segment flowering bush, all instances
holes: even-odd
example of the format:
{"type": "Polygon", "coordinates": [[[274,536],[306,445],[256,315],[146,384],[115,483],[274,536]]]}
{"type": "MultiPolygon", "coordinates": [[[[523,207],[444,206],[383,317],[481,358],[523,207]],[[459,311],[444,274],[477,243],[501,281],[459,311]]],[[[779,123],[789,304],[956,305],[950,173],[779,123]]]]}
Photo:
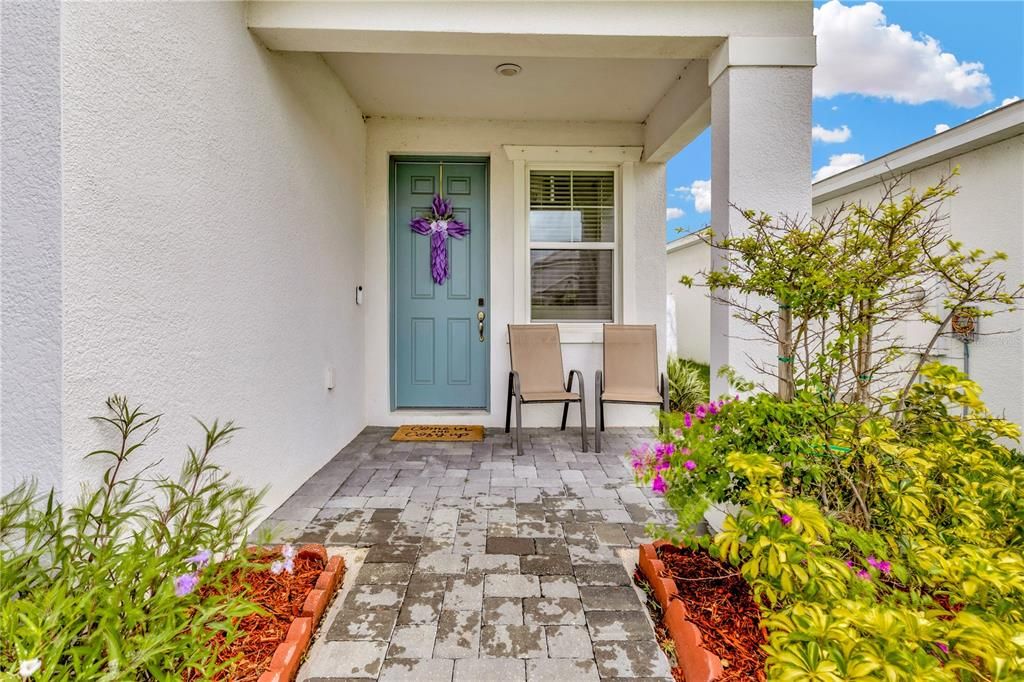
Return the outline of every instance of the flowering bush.
{"type": "Polygon", "coordinates": [[[987,414],[978,387],[954,367],[924,366],[924,382],[915,385],[901,406],[901,418],[865,412],[859,406],[825,402],[811,393],[799,393],[788,403],[768,394],[702,406],[689,415],[673,416],[669,438],[652,449],[633,453],[638,477],[664,494],[679,514],[679,526],[669,534],[676,542],[701,547],[737,566],[763,604],[763,624],[768,628],[768,675],[779,680],[1014,679],[1024,678],[1024,468],[1020,453],[1006,445],[1019,439],[1019,427],[987,414]],[[711,505],[722,505],[729,513],[715,536],[698,536],[691,527],[711,505]],[[966,417],[951,416],[949,406],[966,409],[966,417]]]}
{"type": "Polygon", "coordinates": [[[145,478],[148,467],[135,465],[142,447],[156,428],[160,418],[129,406],[127,399],[115,396],[106,401],[111,414],[97,419],[117,431],[117,446],[89,454],[110,461],[98,488],[84,491],[77,503],[60,504],[53,493],[39,496],[31,485],[21,485],[0,501],[0,679],[83,680],[166,679],[170,670],[209,680],[226,666],[217,662],[219,648],[236,638],[235,621],[256,609],[253,604],[237,596],[222,594],[218,587],[246,561],[241,550],[261,495],[229,481],[210,457],[237,429],[230,423],[205,426],[205,443],[199,450],[190,448],[178,480],[145,478]]]}

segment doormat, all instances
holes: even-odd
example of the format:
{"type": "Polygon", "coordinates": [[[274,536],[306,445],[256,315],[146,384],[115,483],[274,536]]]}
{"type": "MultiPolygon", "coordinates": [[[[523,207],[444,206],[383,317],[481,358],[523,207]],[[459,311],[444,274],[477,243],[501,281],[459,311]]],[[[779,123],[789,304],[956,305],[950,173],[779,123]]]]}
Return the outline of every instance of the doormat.
{"type": "Polygon", "coordinates": [[[395,441],[432,442],[479,442],[484,440],[484,427],[480,425],[459,425],[455,426],[435,425],[402,425],[396,431],[390,440],[395,441]]]}

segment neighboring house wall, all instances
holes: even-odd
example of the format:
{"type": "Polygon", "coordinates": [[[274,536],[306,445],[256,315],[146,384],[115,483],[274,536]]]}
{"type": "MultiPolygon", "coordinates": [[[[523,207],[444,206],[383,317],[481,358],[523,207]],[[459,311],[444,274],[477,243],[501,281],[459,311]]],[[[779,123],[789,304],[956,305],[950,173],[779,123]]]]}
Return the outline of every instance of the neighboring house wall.
{"type": "MultiPolygon", "coordinates": [[[[910,172],[902,187],[924,188],[935,183],[939,176],[959,167],[959,175],[954,181],[960,192],[946,203],[952,238],[963,242],[966,248],[980,248],[989,252],[1004,251],[1009,258],[1002,266],[1010,284],[1024,283],[1024,135],[1017,136],[950,157],[910,172]]],[[[1018,423],[1024,421],[1024,310],[981,320],[980,324],[983,334],[970,348],[970,374],[984,389],[983,397],[992,411],[1018,423]]],[[[669,256],[667,277],[670,283],[685,275],[695,276],[711,256],[709,246],[698,244],[684,249],[688,254],[685,261],[669,256]]],[[[818,216],[843,202],[877,203],[881,195],[881,181],[877,178],[873,184],[814,203],[814,214],[818,216]]],[[[683,325],[684,315],[704,319],[711,309],[707,298],[699,296],[688,300],[688,307],[678,311],[679,339],[684,339],[687,333],[683,325]]],[[[962,344],[944,339],[939,348],[944,354],[941,360],[962,367],[962,344]]],[[[907,333],[913,339],[927,338],[930,326],[918,321],[908,326],[907,333]]],[[[814,189],[820,195],[820,183],[814,189]]],[[[923,143],[935,143],[931,138],[923,143]]]]}
{"type": "Polygon", "coordinates": [[[666,271],[666,286],[674,304],[677,334],[677,347],[674,351],[678,357],[694,360],[706,364],[710,363],[710,307],[706,289],[698,286],[689,287],[680,283],[680,278],[685,274],[695,275],[710,269],[710,247],[696,235],[690,235],[670,243],[667,250],[666,271]]]}
{"type": "MultiPolygon", "coordinates": [[[[366,382],[368,423],[384,425],[406,423],[417,418],[434,423],[465,423],[469,421],[493,426],[504,425],[509,359],[506,328],[512,321],[515,301],[514,230],[514,168],[502,145],[622,146],[643,144],[643,127],[634,123],[532,122],[380,118],[367,120],[367,184],[365,236],[366,252],[366,382]],[[391,412],[389,395],[388,218],[388,160],[390,154],[484,155],[490,157],[490,300],[487,304],[491,337],[490,412],[414,411],[391,412]]],[[[633,277],[636,301],[633,322],[658,324],[662,357],[664,358],[664,272],[663,239],[665,168],[661,163],[639,163],[635,165],[634,246],[632,262],[624,263],[624,278],[633,277]]],[[[588,392],[588,416],[593,419],[593,379],[602,362],[601,343],[563,343],[564,368],[582,370],[588,392]]],[[[613,406],[606,410],[609,425],[653,423],[652,409],[633,406],[613,406]]],[[[559,424],[562,406],[540,405],[524,408],[524,423],[529,426],[551,426],[559,424]]],[[[578,414],[570,410],[570,424],[578,424],[578,414]]]]}
{"type": "MultiPolygon", "coordinates": [[[[965,249],[979,248],[989,252],[1004,251],[1009,259],[999,266],[1007,273],[1007,285],[1024,283],[1024,134],[1012,138],[973,150],[912,171],[904,180],[900,187],[923,189],[958,167],[959,175],[952,182],[960,188],[958,194],[946,203],[952,239],[963,242],[965,249]]],[[[982,334],[970,348],[970,374],[984,389],[983,398],[991,410],[1019,424],[1024,420],[1024,310],[980,320],[982,334]]],[[[880,182],[814,204],[815,216],[844,202],[877,203],[883,190],[880,182]]],[[[942,345],[947,354],[941,360],[962,367],[962,343],[946,339],[942,345]]],[[[911,329],[907,331],[915,338],[926,338],[930,329],[911,329]]],[[[922,322],[917,327],[932,327],[922,322]]]]}
{"type": "Polygon", "coordinates": [[[189,443],[198,445],[202,432],[191,418],[233,420],[243,428],[217,460],[253,487],[271,486],[265,508],[272,509],[364,427],[362,311],[354,304],[354,289],[362,280],[362,218],[365,129],[359,111],[320,56],[270,53],[246,30],[243,3],[70,3],[63,7],[63,162],[64,166],[63,377],[64,483],[68,490],[95,479],[102,461],[81,459],[92,448],[112,442],[111,431],[87,418],[103,411],[103,399],[115,391],[166,415],[141,463],[163,458],[162,471],[177,471],[189,443]],[[325,389],[326,367],[337,368],[337,389],[325,389]]]}

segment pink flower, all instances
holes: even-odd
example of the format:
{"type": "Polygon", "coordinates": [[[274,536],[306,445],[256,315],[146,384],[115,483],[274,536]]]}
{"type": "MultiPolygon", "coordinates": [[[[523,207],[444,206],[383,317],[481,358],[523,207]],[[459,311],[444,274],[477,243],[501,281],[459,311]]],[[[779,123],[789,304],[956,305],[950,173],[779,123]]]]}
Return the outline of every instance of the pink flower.
{"type": "Polygon", "coordinates": [[[717,414],[719,410],[717,405],[713,402],[708,403],[708,412],[712,415],[713,415],[717,414]]]}
{"type": "Polygon", "coordinates": [[[176,596],[183,597],[191,593],[198,584],[199,580],[198,576],[194,573],[187,573],[176,577],[174,580],[174,587],[176,596]]]}
{"type": "Polygon", "coordinates": [[[863,570],[858,571],[857,576],[859,578],[866,581],[871,581],[871,576],[868,571],[861,569],[863,570]]]}
{"type": "Polygon", "coordinates": [[[943,653],[947,654],[949,653],[949,649],[948,645],[942,642],[941,642],[936,641],[935,644],[943,653]]]}
{"type": "Polygon", "coordinates": [[[847,560],[845,563],[847,567],[852,569],[854,565],[853,561],[851,560],[847,560]]]}
{"type": "Polygon", "coordinates": [[[872,567],[878,570],[884,574],[889,574],[891,571],[891,566],[890,562],[882,560],[878,560],[872,555],[867,558],[867,563],[872,567]]]}
{"type": "Polygon", "coordinates": [[[793,519],[791,515],[784,513],[780,513],[779,517],[781,522],[785,526],[789,526],[793,519]]]}
{"type": "Polygon", "coordinates": [[[698,404],[694,411],[695,416],[699,419],[703,419],[707,414],[707,410],[706,406],[702,404],[698,404]]]}
{"type": "Polygon", "coordinates": [[[652,491],[662,494],[666,492],[667,486],[660,473],[654,477],[652,484],[652,491]]]}
{"type": "Polygon", "coordinates": [[[719,424],[715,424],[714,427],[714,429],[716,433],[721,431],[721,425],[719,424]]]}
{"type": "Polygon", "coordinates": [[[692,417],[690,413],[685,413],[684,418],[684,424],[687,429],[693,428],[692,427],[692,417]]]}
{"type": "Polygon", "coordinates": [[[687,470],[691,471],[695,470],[697,465],[696,464],[693,460],[686,460],[684,464],[684,466],[687,470]]]}

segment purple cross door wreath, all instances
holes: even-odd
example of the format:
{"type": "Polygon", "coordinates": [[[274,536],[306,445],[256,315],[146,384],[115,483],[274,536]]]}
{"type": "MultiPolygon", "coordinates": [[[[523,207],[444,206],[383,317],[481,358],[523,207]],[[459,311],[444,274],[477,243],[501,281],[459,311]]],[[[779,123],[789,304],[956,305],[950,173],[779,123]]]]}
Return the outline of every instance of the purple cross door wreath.
{"type": "Polygon", "coordinates": [[[422,235],[429,235],[431,240],[431,272],[434,282],[439,285],[443,284],[450,276],[447,248],[447,237],[460,239],[469,233],[468,227],[463,223],[453,218],[452,203],[442,198],[440,194],[436,194],[433,198],[432,205],[432,213],[427,217],[414,218],[410,223],[411,230],[422,235]]]}

